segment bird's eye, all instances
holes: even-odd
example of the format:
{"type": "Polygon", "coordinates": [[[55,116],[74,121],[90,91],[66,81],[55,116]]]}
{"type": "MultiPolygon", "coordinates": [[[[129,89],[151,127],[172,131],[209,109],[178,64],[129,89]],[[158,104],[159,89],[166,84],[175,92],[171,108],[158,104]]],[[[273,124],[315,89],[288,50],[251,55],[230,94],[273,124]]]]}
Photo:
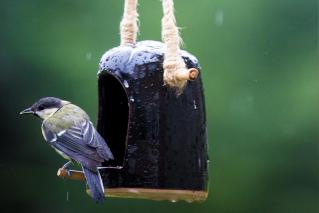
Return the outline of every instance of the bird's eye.
{"type": "Polygon", "coordinates": [[[42,105],[38,107],[39,112],[40,111],[44,109],[44,105],[43,107],[42,105]]]}

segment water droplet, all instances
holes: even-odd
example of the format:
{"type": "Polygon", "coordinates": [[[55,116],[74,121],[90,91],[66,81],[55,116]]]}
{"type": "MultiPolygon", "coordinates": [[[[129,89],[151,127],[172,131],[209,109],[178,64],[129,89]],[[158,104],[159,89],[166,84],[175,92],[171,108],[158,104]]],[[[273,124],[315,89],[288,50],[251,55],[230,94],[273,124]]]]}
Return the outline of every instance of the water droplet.
{"type": "Polygon", "coordinates": [[[130,97],[130,101],[133,102],[136,100],[132,97],[130,97]]]}
{"type": "Polygon", "coordinates": [[[218,9],[215,14],[215,22],[216,26],[222,26],[224,21],[224,13],[222,9],[218,9]]]}
{"type": "Polygon", "coordinates": [[[86,52],[85,57],[86,60],[89,61],[92,59],[92,53],[90,52],[86,52]]]}
{"type": "Polygon", "coordinates": [[[169,200],[173,203],[176,203],[178,201],[176,200],[172,199],[174,200],[169,200]]]}
{"type": "Polygon", "coordinates": [[[196,101],[194,100],[193,99],[193,104],[195,111],[197,108],[196,101]]]}
{"type": "Polygon", "coordinates": [[[67,190],[66,196],[66,200],[69,201],[69,192],[67,190]]]}
{"type": "Polygon", "coordinates": [[[124,84],[125,88],[129,88],[129,85],[127,81],[125,80],[124,79],[124,84]]]}

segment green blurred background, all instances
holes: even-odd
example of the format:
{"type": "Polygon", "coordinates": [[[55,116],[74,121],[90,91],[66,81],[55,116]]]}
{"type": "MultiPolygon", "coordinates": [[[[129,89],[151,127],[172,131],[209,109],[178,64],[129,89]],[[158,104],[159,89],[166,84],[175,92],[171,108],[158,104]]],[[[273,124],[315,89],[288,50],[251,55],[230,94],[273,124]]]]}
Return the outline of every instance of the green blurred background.
{"type": "MultiPolygon", "coordinates": [[[[185,44],[183,48],[199,57],[205,89],[208,125],[210,168],[209,197],[205,203],[197,204],[161,202],[110,198],[101,206],[95,205],[85,193],[84,183],[60,180],[56,175],[57,168],[65,161],[44,143],[40,130],[40,121],[31,117],[19,117],[18,112],[43,96],[55,96],[67,99],[83,107],[95,121],[97,110],[97,70],[100,57],[106,50],[119,45],[119,24],[122,13],[123,1],[115,0],[82,1],[78,0],[0,0],[1,43],[0,56],[1,128],[0,177],[1,183],[0,212],[151,212],[215,212],[220,213],[255,212],[297,212],[314,213],[319,211],[318,204],[319,197],[318,176],[319,106],[318,27],[318,0],[197,0],[175,0],[176,14],[185,44]]],[[[162,12],[160,0],[140,0],[139,10],[141,23],[139,40],[149,39],[160,40],[160,21],[162,12]]]]}

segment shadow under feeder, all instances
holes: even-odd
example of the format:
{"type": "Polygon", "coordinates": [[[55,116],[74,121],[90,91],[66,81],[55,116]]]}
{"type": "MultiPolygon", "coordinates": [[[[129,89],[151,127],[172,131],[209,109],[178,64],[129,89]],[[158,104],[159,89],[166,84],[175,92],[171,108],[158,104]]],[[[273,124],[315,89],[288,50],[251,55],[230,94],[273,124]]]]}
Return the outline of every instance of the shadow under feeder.
{"type": "MultiPolygon", "coordinates": [[[[204,98],[201,77],[196,75],[195,81],[189,81],[181,94],[177,96],[175,90],[163,85],[163,57],[165,50],[165,46],[162,42],[148,41],[139,42],[134,46],[122,46],[114,48],[106,52],[101,59],[98,77],[99,104],[97,130],[106,140],[115,157],[112,161],[105,162],[100,172],[105,188],[106,196],[134,198],[143,198],[157,200],[168,200],[203,201],[207,198],[208,165],[205,111],[204,98]]],[[[182,56],[188,69],[200,70],[197,59],[189,53],[182,51],[182,56]]],[[[79,180],[85,180],[81,171],[71,171],[69,176],[61,168],[58,172],[58,176],[79,180]]]]}

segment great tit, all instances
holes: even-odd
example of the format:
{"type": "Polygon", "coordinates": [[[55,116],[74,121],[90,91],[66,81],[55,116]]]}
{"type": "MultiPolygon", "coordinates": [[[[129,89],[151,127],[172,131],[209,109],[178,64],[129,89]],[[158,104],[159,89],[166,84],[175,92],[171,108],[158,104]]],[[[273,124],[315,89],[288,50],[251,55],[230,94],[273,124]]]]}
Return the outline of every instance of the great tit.
{"type": "Polygon", "coordinates": [[[104,199],[104,187],[98,168],[102,166],[102,162],[107,161],[114,158],[112,153],[105,141],[95,129],[88,116],[81,108],[67,101],[52,97],[44,97],[37,101],[29,108],[24,110],[19,114],[32,114],[42,119],[42,133],[45,139],[51,147],[53,147],[60,155],[69,160],[63,167],[64,169],[68,169],[73,160],[79,163],[82,167],[89,189],[94,200],[98,203],[102,202],[104,199]]]}

